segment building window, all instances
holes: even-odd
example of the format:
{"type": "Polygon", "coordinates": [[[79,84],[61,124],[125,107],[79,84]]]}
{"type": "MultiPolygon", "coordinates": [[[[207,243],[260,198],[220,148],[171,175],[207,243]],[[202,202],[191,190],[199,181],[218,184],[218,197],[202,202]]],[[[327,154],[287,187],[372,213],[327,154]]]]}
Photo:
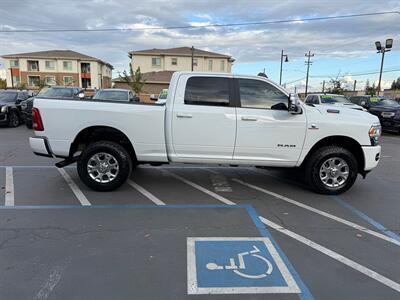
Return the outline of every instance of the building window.
{"type": "Polygon", "coordinates": [[[157,67],[161,66],[161,58],[159,57],[153,57],[152,60],[152,66],[156,66],[157,67]]]}
{"type": "Polygon", "coordinates": [[[28,60],[27,62],[28,66],[28,71],[39,71],[39,62],[37,61],[28,60]]]}
{"type": "Polygon", "coordinates": [[[12,83],[13,87],[18,86],[20,83],[20,76],[12,76],[12,83]]]}
{"type": "Polygon", "coordinates": [[[46,76],[45,81],[46,85],[51,85],[49,86],[56,85],[56,77],[54,76],[46,76]]]}
{"type": "Polygon", "coordinates": [[[225,71],[225,62],[226,61],[222,60],[220,62],[220,71],[225,71]]]}
{"type": "Polygon", "coordinates": [[[171,65],[177,66],[177,58],[171,58],[171,65]]]}
{"type": "Polygon", "coordinates": [[[92,72],[90,70],[90,63],[81,63],[81,73],[88,73],[92,72]]]}
{"type": "Polygon", "coordinates": [[[28,86],[33,87],[35,87],[39,86],[40,82],[40,76],[28,76],[28,86]]]}
{"type": "Polygon", "coordinates": [[[208,63],[208,70],[211,71],[212,71],[213,67],[213,60],[209,60],[208,63]]]}
{"type": "Polygon", "coordinates": [[[73,77],[71,76],[64,76],[63,81],[64,79],[64,85],[67,86],[71,86],[73,83],[73,77]]]}
{"type": "Polygon", "coordinates": [[[193,60],[193,66],[197,67],[198,65],[198,60],[199,59],[195,58],[193,60]]]}
{"type": "Polygon", "coordinates": [[[11,60],[10,63],[10,67],[13,68],[18,68],[19,66],[19,61],[17,60],[11,60]]]}
{"type": "Polygon", "coordinates": [[[48,70],[55,70],[55,61],[45,61],[45,68],[48,70]]]}
{"type": "Polygon", "coordinates": [[[63,61],[63,69],[65,70],[72,71],[72,62],[70,61],[63,61]]]}

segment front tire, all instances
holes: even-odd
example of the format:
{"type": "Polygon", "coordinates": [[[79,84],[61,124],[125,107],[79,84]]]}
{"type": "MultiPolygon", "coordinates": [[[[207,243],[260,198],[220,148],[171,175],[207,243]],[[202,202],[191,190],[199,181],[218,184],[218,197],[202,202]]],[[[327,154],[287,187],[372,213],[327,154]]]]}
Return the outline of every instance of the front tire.
{"type": "Polygon", "coordinates": [[[14,128],[14,127],[18,127],[20,124],[20,120],[18,115],[15,111],[11,111],[9,114],[8,118],[9,118],[8,122],[8,126],[14,128]]]}
{"type": "Polygon", "coordinates": [[[77,163],[77,171],[82,181],[90,188],[96,191],[111,191],[116,189],[122,185],[130,176],[132,169],[132,162],[129,154],[126,149],[117,143],[106,141],[99,141],[88,145],[81,154],[77,163]]]}
{"type": "Polygon", "coordinates": [[[309,184],[315,191],[322,194],[337,195],[346,191],[352,187],[358,175],[358,167],[357,160],[351,152],[344,148],[337,146],[327,146],[319,149],[312,154],[308,159],[305,167],[306,177],[309,184]]]}

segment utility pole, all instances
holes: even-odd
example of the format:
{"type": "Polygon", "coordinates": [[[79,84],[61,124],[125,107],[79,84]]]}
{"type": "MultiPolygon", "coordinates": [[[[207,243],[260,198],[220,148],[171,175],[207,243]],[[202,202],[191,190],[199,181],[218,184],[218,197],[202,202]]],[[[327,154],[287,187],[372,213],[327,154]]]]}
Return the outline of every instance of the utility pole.
{"type": "Polygon", "coordinates": [[[194,69],[194,48],[192,45],[191,50],[191,71],[195,70],[194,69]]]}
{"type": "Polygon", "coordinates": [[[354,80],[353,92],[357,91],[356,90],[356,88],[357,80],[354,80]]]}
{"type": "Polygon", "coordinates": [[[326,92],[325,91],[325,80],[323,80],[322,89],[322,93],[326,92]]]}
{"type": "Polygon", "coordinates": [[[307,53],[304,55],[308,58],[306,62],[305,63],[307,66],[306,84],[305,91],[305,97],[307,96],[308,92],[308,84],[309,74],[309,70],[310,66],[312,63],[310,60],[311,57],[314,57],[314,55],[313,53],[312,55],[310,50],[307,55],[307,53]]]}
{"type": "Polygon", "coordinates": [[[283,61],[284,56],[285,58],[285,62],[288,62],[288,55],[284,54],[284,50],[281,50],[281,54],[280,67],[280,79],[279,83],[281,86],[282,80],[282,73],[283,61]]]}

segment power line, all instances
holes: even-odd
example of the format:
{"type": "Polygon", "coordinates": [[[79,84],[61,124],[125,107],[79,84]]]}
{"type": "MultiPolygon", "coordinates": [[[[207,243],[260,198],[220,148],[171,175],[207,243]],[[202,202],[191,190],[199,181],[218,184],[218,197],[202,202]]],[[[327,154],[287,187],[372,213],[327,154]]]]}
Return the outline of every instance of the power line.
{"type": "MultiPolygon", "coordinates": [[[[368,72],[360,73],[348,74],[338,75],[340,76],[334,75],[319,75],[309,76],[312,78],[321,78],[336,77],[334,76],[341,77],[351,76],[353,77],[369,75],[377,74],[381,72],[378,71],[374,71],[376,72],[368,72]]],[[[400,71],[400,69],[393,69],[389,70],[384,70],[383,73],[396,72],[400,71]]]]}
{"type": "Polygon", "coordinates": [[[241,26],[264,25],[305,22],[312,21],[332,20],[350,18],[373,16],[381,15],[396,14],[400,15],[400,11],[386,11],[384,12],[366,13],[343,15],[333,16],[315,17],[296,19],[279,20],[269,21],[245,22],[237,23],[215,24],[193,25],[171,26],[163,27],[159,26],[140,28],[105,28],[83,29],[70,29],[66,28],[62,29],[19,29],[11,30],[1,29],[0,33],[40,33],[63,32],[112,32],[117,31],[121,32],[136,31],[159,30],[189,29],[207,28],[214,27],[226,27],[241,26]]]}

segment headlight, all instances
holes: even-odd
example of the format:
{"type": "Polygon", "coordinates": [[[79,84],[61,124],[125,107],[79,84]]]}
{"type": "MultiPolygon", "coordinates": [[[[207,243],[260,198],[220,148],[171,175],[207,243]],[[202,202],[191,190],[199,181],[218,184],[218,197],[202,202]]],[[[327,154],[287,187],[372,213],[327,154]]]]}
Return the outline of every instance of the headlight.
{"type": "Polygon", "coordinates": [[[2,112],[0,113],[4,113],[7,112],[8,108],[7,106],[2,106],[0,111],[2,112]]]}
{"type": "Polygon", "coordinates": [[[369,135],[371,142],[371,143],[373,146],[378,144],[379,140],[379,138],[381,135],[381,125],[379,124],[373,124],[369,130],[369,135]]]}

